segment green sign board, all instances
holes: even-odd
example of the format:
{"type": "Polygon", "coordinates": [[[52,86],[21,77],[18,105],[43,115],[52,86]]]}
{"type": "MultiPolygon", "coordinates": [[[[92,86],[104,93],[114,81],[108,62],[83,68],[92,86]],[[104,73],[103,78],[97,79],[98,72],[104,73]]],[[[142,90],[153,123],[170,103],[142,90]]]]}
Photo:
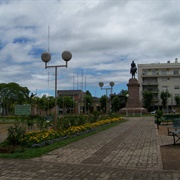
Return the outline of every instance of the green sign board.
{"type": "Polygon", "coordinates": [[[27,104],[28,105],[15,105],[15,115],[30,115],[31,113],[31,105],[27,104]]]}

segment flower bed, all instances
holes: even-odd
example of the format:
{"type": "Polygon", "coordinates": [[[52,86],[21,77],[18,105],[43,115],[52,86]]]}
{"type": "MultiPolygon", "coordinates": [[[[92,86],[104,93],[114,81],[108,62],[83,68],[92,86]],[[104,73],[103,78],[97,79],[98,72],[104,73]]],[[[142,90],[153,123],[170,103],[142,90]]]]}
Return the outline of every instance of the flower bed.
{"type": "Polygon", "coordinates": [[[112,118],[110,119],[102,120],[92,123],[88,123],[83,125],[77,126],[72,126],[66,129],[52,130],[54,129],[40,131],[32,132],[27,132],[24,137],[20,140],[21,144],[24,145],[33,147],[37,147],[42,146],[53,143],[54,141],[61,140],[64,138],[67,138],[82,133],[91,131],[98,127],[115,122],[122,120],[122,118],[112,118]]]}

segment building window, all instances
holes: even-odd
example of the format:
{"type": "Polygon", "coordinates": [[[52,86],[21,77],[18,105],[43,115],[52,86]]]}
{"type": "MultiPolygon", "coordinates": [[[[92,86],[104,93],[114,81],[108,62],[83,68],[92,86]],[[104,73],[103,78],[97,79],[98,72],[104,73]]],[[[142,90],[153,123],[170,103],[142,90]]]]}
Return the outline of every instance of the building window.
{"type": "Polygon", "coordinates": [[[154,70],[152,70],[152,75],[155,75],[156,73],[156,71],[154,70]]]}
{"type": "Polygon", "coordinates": [[[152,71],[152,75],[158,75],[159,74],[157,69],[153,69],[152,71]]]}
{"type": "Polygon", "coordinates": [[[164,75],[168,74],[167,73],[167,71],[165,70],[161,70],[161,74],[164,75]]]}
{"type": "Polygon", "coordinates": [[[143,70],[142,74],[145,75],[147,75],[147,70],[143,70]]]}
{"type": "Polygon", "coordinates": [[[180,86],[178,85],[176,85],[175,84],[174,89],[180,89],[180,86]]]}
{"type": "Polygon", "coordinates": [[[164,91],[164,92],[168,90],[168,86],[162,86],[162,91],[164,91]]]}
{"type": "Polygon", "coordinates": [[[179,96],[180,96],[180,94],[175,94],[174,97],[179,96]]]}
{"type": "Polygon", "coordinates": [[[166,82],[168,79],[169,78],[162,78],[162,82],[166,82]]]}
{"type": "Polygon", "coordinates": [[[180,80],[178,77],[175,77],[174,80],[175,82],[179,82],[180,80]]]}
{"type": "Polygon", "coordinates": [[[173,73],[175,75],[179,75],[179,71],[178,70],[174,70],[173,73]]]}

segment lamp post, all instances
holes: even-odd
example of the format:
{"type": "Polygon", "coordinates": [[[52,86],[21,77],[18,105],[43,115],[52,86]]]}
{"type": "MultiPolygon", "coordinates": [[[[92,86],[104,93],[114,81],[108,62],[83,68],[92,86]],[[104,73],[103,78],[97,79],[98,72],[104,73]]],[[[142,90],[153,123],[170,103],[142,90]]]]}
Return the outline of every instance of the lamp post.
{"type": "Polygon", "coordinates": [[[51,54],[47,52],[42,53],[41,57],[42,61],[45,63],[45,69],[50,68],[55,68],[55,110],[54,125],[54,129],[56,129],[57,123],[57,68],[60,67],[66,67],[66,69],[68,65],[68,61],[71,60],[72,56],[71,52],[67,51],[64,51],[62,54],[62,58],[65,62],[65,65],[60,65],[48,66],[47,64],[51,59],[51,54]]]}
{"type": "MultiPolygon", "coordinates": [[[[111,90],[111,95],[112,93],[113,87],[115,83],[114,82],[110,82],[109,85],[112,87],[108,88],[102,88],[104,84],[103,82],[99,82],[99,86],[101,87],[101,90],[106,90],[106,114],[108,114],[108,97],[107,99],[108,90],[111,90]]],[[[111,104],[111,103],[110,102],[110,104],[111,104]]]]}
{"type": "MultiPolygon", "coordinates": [[[[128,118],[128,104],[127,106],[128,103],[126,101],[126,118],[128,118]]],[[[128,101],[129,94],[126,94],[126,97],[128,101]]]]}

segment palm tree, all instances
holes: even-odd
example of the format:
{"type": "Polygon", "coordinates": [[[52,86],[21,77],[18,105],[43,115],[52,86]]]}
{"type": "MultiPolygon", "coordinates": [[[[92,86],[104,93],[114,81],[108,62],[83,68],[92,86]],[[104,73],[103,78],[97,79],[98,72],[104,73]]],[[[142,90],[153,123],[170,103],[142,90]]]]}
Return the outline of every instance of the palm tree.
{"type": "Polygon", "coordinates": [[[152,91],[144,91],[143,96],[144,103],[144,107],[149,110],[150,106],[151,107],[153,99],[153,95],[152,91]]]}

